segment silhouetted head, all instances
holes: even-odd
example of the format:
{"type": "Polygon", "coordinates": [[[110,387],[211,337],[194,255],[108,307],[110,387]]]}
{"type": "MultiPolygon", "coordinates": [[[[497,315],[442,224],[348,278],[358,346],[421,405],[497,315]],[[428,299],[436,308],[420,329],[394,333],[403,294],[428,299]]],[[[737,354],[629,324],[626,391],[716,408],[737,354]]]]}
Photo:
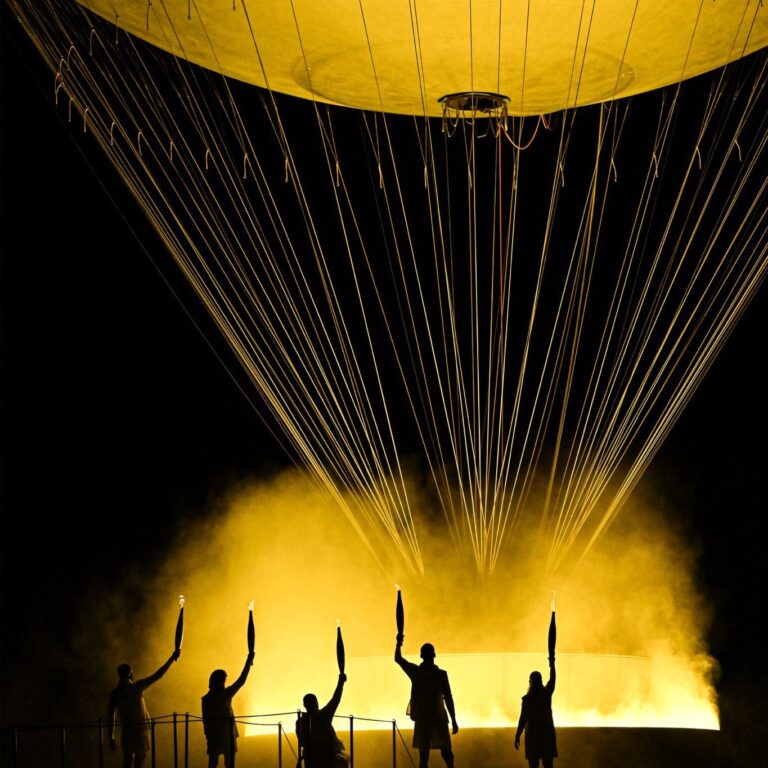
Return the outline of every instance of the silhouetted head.
{"type": "Polygon", "coordinates": [[[420,653],[420,658],[428,662],[433,661],[436,655],[434,646],[430,643],[426,643],[421,646],[420,653]]]}
{"type": "Polygon", "coordinates": [[[543,681],[541,673],[538,671],[532,671],[529,677],[529,691],[539,690],[543,688],[543,681]]]}
{"type": "Polygon", "coordinates": [[[305,708],[308,713],[313,713],[319,710],[319,704],[316,695],[312,693],[307,693],[303,698],[303,703],[305,708]]]}
{"type": "Polygon", "coordinates": [[[210,674],[209,681],[209,689],[212,690],[224,688],[227,678],[227,674],[225,670],[221,669],[216,669],[210,674]]]}
{"type": "Polygon", "coordinates": [[[132,671],[130,665],[126,663],[122,663],[117,668],[117,675],[120,680],[133,680],[132,671]]]}

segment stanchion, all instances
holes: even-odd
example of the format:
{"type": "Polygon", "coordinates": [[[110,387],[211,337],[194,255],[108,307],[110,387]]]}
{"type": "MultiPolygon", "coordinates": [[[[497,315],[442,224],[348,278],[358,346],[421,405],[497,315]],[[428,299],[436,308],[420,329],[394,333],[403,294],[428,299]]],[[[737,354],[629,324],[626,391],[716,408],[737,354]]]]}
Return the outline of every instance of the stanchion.
{"type": "Polygon", "coordinates": [[[235,719],[233,715],[230,715],[230,764],[231,768],[235,768],[236,755],[235,750],[235,719]]]}
{"type": "Polygon", "coordinates": [[[349,716],[350,724],[350,732],[349,736],[350,740],[350,755],[349,768],[353,768],[354,764],[354,716],[349,716]]]}
{"type": "Polygon", "coordinates": [[[151,747],[151,768],[156,768],[155,731],[155,722],[153,718],[150,721],[151,747]]]}
{"type": "Polygon", "coordinates": [[[282,768],[282,723],[278,721],[278,768],[282,768]]]}
{"type": "Polygon", "coordinates": [[[19,744],[18,733],[18,729],[14,727],[13,730],[13,746],[12,744],[13,752],[13,768],[17,768],[18,764],[19,744]]]}
{"type": "Polygon", "coordinates": [[[185,715],[184,748],[184,768],[189,768],[189,714],[187,711],[185,715]]]}
{"type": "Polygon", "coordinates": [[[103,723],[102,719],[98,719],[98,732],[99,754],[99,768],[104,768],[104,748],[103,727],[103,723]]]}
{"type": "Polygon", "coordinates": [[[177,726],[177,713],[173,711],[173,764],[174,768],[178,768],[178,749],[177,726]]]}
{"type": "Polygon", "coordinates": [[[60,730],[60,762],[61,768],[65,768],[66,764],[66,730],[63,726],[60,730]]]}
{"type": "Polygon", "coordinates": [[[393,768],[396,768],[397,761],[396,756],[396,751],[397,743],[396,739],[397,731],[396,721],[394,719],[392,722],[392,764],[393,768]]]}

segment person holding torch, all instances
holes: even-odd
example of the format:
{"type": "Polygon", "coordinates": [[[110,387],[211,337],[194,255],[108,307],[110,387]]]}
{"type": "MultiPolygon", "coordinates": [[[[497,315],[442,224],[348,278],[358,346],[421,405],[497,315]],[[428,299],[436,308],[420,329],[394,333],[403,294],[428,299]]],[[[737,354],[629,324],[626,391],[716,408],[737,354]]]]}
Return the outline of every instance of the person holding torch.
{"type": "Polygon", "coordinates": [[[420,652],[421,664],[417,665],[405,659],[401,651],[403,636],[398,634],[394,659],[411,680],[411,695],[408,714],[414,722],[412,746],[419,750],[419,768],[427,768],[431,749],[439,749],[447,768],[454,768],[454,757],[448,725],[450,715],[451,733],[456,734],[459,730],[456,718],[454,704],[447,672],[439,668],[434,661],[436,654],[434,647],[431,643],[426,643],[421,646],[420,652]]]}
{"type": "Polygon", "coordinates": [[[553,768],[554,760],[558,755],[555,729],[552,711],[552,696],[555,690],[556,680],[555,657],[556,631],[554,601],[553,597],[548,639],[549,663],[549,679],[545,686],[540,671],[534,671],[530,674],[528,691],[522,698],[522,705],[514,743],[515,749],[519,750],[521,735],[525,732],[525,757],[530,768],[538,768],[540,764],[545,768],[553,768]]]}
{"type": "Polygon", "coordinates": [[[402,646],[404,639],[404,612],[400,588],[397,587],[396,622],[397,627],[396,644],[394,659],[411,681],[411,695],[407,713],[414,722],[412,746],[419,750],[419,768],[427,768],[431,749],[439,749],[447,768],[454,768],[454,756],[451,743],[451,734],[457,734],[459,729],[456,719],[454,703],[447,672],[439,668],[434,661],[436,654],[434,646],[430,643],[426,643],[421,646],[420,655],[422,662],[420,666],[405,659],[402,654],[402,646]],[[451,731],[447,728],[450,714],[451,731]]]}
{"type": "Polygon", "coordinates": [[[233,698],[246,682],[255,656],[255,631],[253,619],[253,601],[249,606],[249,613],[247,633],[248,653],[244,666],[238,678],[230,685],[226,687],[227,673],[224,669],[216,669],[209,675],[209,690],[202,698],[202,710],[203,728],[207,744],[208,766],[214,768],[218,765],[219,756],[223,754],[225,768],[230,768],[234,763],[233,755],[237,750],[237,739],[239,735],[232,706],[233,698]]]}
{"type": "Polygon", "coordinates": [[[296,733],[299,744],[299,759],[297,763],[298,768],[303,761],[305,768],[347,768],[349,760],[344,743],[339,739],[333,726],[333,719],[341,701],[344,685],[348,679],[345,673],[345,652],[340,623],[337,627],[337,639],[336,650],[339,673],[337,684],[331,698],[325,706],[321,708],[317,697],[314,693],[307,693],[302,699],[306,712],[301,714],[296,722],[296,733]]]}
{"type": "Polygon", "coordinates": [[[180,656],[180,648],[176,648],[167,661],[150,676],[134,681],[131,665],[125,663],[117,666],[118,684],[109,694],[107,723],[110,749],[114,750],[118,747],[115,735],[116,723],[119,719],[121,731],[120,741],[123,754],[123,768],[141,768],[144,764],[147,754],[150,750],[150,718],[143,694],[145,690],[164,676],[171,666],[180,656]]]}
{"type": "Polygon", "coordinates": [[[232,766],[232,754],[237,751],[237,739],[239,735],[232,706],[232,699],[245,683],[253,663],[254,653],[249,652],[239,677],[230,685],[226,687],[227,673],[222,669],[213,670],[209,678],[209,690],[202,698],[202,710],[203,726],[207,744],[208,764],[209,768],[217,768],[219,756],[223,754],[225,768],[232,766]]]}

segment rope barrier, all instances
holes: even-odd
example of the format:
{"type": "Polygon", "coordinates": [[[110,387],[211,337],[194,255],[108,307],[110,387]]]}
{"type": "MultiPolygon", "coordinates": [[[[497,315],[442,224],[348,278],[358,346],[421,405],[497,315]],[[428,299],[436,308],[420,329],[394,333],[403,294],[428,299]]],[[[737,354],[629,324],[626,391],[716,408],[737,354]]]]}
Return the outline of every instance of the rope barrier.
{"type": "MultiPolygon", "coordinates": [[[[60,764],[65,766],[68,749],[67,733],[74,730],[97,731],[96,752],[98,756],[97,765],[102,768],[104,764],[104,734],[109,728],[108,724],[101,720],[51,725],[38,724],[0,727],[0,738],[11,738],[14,758],[22,755],[24,750],[19,738],[24,733],[49,733],[57,740],[60,764]]],[[[185,768],[189,765],[190,746],[189,741],[189,723],[203,723],[202,717],[187,712],[182,716],[175,712],[135,722],[148,726],[151,736],[150,765],[155,763],[157,752],[156,729],[167,732],[163,726],[171,726],[173,737],[170,746],[166,745],[172,752],[172,765],[177,767],[181,756],[185,768]],[[183,739],[178,739],[178,728],[181,724],[184,728],[183,739]]],[[[279,713],[242,715],[235,718],[228,718],[241,725],[277,728],[278,747],[277,764],[281,765],[283,741],[295,759],[299,756],[291,740],[289,732],[282,727],[282,722],[254,722],[254,720],[282,715],[296,716],[296,710],[279,713]]],[[[397,735],[408,755],[412,765],[416,766],[409,749],[395,720],[347,715],[335,715],[333,719],[385,724],[392,728],[392,765],[396,765],[397,735]]],[[[117,723],[116,728],[119,734],[120,727],[125,724],[117,723]]],[[[350,756],[354,749],[350,743],[350,756]]]]}

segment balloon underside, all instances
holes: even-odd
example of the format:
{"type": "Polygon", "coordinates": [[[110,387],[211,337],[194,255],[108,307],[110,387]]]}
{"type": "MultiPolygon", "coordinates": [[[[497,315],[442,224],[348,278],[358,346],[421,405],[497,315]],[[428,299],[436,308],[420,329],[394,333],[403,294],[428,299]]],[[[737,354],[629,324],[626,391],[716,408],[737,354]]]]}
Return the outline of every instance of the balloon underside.
{"type": "Polygon", "coordinates": [[[138,0],[90,0],[81,4],[127,32],[188,61],[230,77],[286,94],[354,108],[392,113],[437,116],[442,115],[441,96],[476,90],[507,96],[509,114],[542,114],[646,92],[717,68],[768,45],[766,11],[756,2],[741,3],[641,0],[611,0],[592,4],[563,0],[525,3],[475,0],[471,3],[376,0],[328,0],[322,3],[299,0],[216,0],[167,0],[161,4],[138,0]]]}

